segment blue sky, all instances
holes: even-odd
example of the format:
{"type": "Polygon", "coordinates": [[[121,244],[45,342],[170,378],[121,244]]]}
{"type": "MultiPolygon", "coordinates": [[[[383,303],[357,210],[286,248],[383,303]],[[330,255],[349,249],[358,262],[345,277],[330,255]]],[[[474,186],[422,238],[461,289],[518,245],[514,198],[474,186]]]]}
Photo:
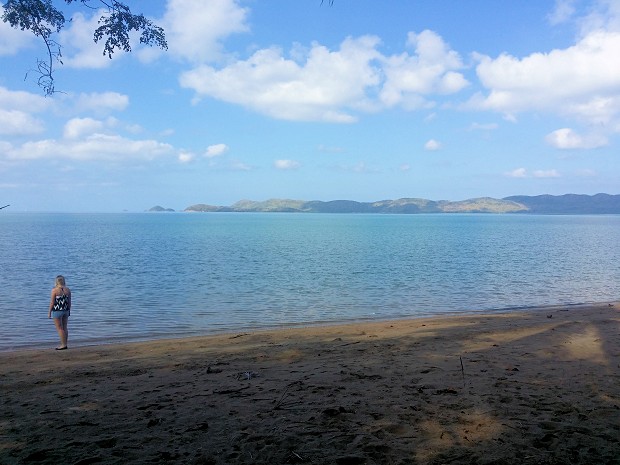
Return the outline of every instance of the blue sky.
{"type": "Polygon", "coordinates": [[[128,3],[135,12],[142,12],[167,30],[168,52],[135,45],[131,54],[117,53],[112,60],[102,55],[103,47],[91,41],[99,14],[78,5],[66,7],[67,16],[74,18],[57,38],[62,45],[63,63],[55,72],[57,94],[46,98],[29,70],[46,54],[43,43],[0,22],[0,204],[11,204],[12,211],[143,211],[155,205],[181,210],[193,204],[230,205],[241,199],[262,200],[273,198],[370,201],[408,197],[455,200],[487,196],[500,198],[512,195],[620,193],[619,135],[620,131],[620,6],[619,0],[530,0],[526,1],[468,0],[336,0],[332,6],[319,0],[156,0],[128,3]]]}

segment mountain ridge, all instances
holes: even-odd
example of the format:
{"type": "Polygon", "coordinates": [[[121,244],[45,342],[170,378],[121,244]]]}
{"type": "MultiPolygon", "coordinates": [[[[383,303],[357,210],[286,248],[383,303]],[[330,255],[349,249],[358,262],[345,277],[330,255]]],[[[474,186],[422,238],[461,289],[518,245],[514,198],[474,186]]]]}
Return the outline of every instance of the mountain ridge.
{"type": "Polygon", "coordinates": [[[620,214],[620,196],[600,193],[593,195],[578,194],[523,196],[511,196],[500,199],[482,197],[456,201],[441,200],[437,201],[419,198],[404,198],[393,200],[381,200],[373,202],[360,202],[351,200],[309,201],[286,199],[270,199],[263,201],[241,200],[230,206],[217,206],[205,204],[195,204],[186,208],[184,212],[285,212],[308,213],[392,213],[405,214],[428,213],[496,213],[549,214],[620,214]]]}

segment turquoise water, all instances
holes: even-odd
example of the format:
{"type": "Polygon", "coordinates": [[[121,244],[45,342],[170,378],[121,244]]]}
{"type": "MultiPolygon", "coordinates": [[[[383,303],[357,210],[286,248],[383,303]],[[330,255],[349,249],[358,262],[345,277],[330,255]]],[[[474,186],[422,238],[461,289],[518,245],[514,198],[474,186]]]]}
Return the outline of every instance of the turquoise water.
{"type": "Polygon", "coordinates": [[[64,274],[73,293],[73,309],[70,321],[70,343],[75,345],[184,336],[257,328],[370,319],[388,319],[457,312],[488,311],[543,305],[612,301],[620,298],[620,216],[451,215],[447,214],[416,215],[241,213],[195,214],[34,214],[1,212],[0,217],[0,282],[5,283],[0,304],[5,323],[0,326],[0,350],[54,346],[57,338],[52,322],[47,319],[48,298],[56,274],[64,274]]]}

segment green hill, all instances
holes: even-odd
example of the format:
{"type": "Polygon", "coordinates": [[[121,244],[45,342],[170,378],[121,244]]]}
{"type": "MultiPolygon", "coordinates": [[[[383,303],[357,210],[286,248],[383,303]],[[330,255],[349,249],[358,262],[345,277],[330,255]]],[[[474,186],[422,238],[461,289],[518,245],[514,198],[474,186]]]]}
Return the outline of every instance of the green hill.
{"type": "Polygon", "coordinates": [[[404,214],[427,213],[465,213],[469,212],[496,213],[521,212],[528,210],[525,206],[513,201],[484,198],[456,202],[442,201],[433,201],[424,199],[406,198],[395,200],[384,200],[370,203],[347,200],[319,201],[307,201],[284,199],[273,199],[261,201],[242,200],[228,207],[203,204],[198,204],[187,207],[184,211],[193,212],[288,212],[311,213],[393,213],[404,214]]]}
{"type": "Polygon", "coordinates": [[[457,201],[441,200],[437,201],[415,198],[405,198],[394,200],[384,200],[373,202],[360,202],[349,200],[317,201],[308,201],[285,199],[272,199],[261,201],[242,200],[228,207],[203,204],[192,205],[184,210],[190,212],[288,212],[311,213],[390,213],[405,214],[428,213],[494,213],[569,214],[620,214],[620,195],[598,194],[592,196],[586,195],[567,194],[560,196],[543,195],[539,196],[515,196],[499,199],[486,197],[457,201]]]}
{"type": "Polygon", "coordinates": [[[620,214],[620,195],[612,195],[600,193],[595,195],[585,195],[569,194],[558,196],[547,195],[531,196],[516,196],[508,197],[503,200],[510,200],[525,205],[528,209],[528,213],[543,214],[620,214]]]}

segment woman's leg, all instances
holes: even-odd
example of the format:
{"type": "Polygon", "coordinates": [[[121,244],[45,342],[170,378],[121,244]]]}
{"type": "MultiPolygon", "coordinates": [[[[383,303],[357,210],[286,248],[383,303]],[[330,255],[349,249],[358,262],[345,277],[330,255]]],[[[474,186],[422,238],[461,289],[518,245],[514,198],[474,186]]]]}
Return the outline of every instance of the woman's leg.
{"type": "Polygon", "coordinates": [[[62,326],[64,334],[64,347],[67,347],[68,343],[68,315],[64,315],[62,318],[62,326]]]}
{"type": "Polygon", "coordinates": [[[60,339],[60,344],[59,348],[63,348],[67,346],[66,343],[66,335],[65,330],[63,324],[63,320],[67,319],[66,318],[66,317],[63,317],[59,318],[54,318],[54,323],[60,339]]]}

